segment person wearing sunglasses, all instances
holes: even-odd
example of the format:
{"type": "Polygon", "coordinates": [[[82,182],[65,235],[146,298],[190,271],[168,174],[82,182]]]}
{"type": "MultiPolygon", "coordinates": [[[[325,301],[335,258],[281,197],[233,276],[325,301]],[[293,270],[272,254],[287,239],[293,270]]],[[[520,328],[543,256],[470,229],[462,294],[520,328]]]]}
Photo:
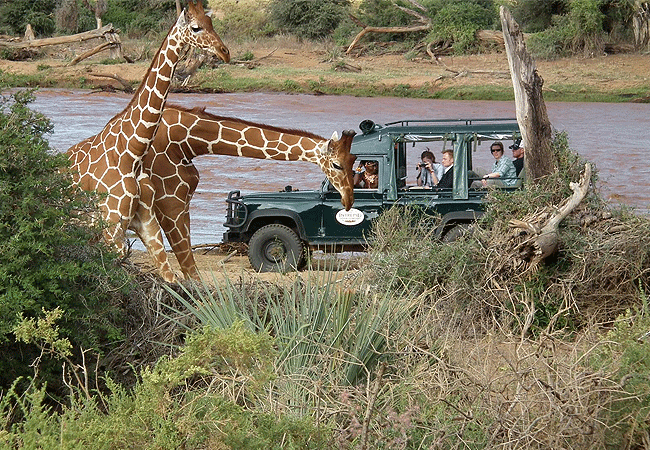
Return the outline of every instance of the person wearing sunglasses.
{"type": "Polygon", "coordinates": [[[523,168],[524,164],[524,147],[521,146],[521,141],[522,140],[518,139],[509,147],[512,151],[513,158],[513,164],[515,167],[517,176],[519,176],[523,168]]]}
{"type": "Polygon", "coordinates": [[[481,183],[484,187],[493,186],[504,187],[516,185],[515,184],[517,180],[516,169],[511,159],[504,155],[504,148],[503,143],[499,141],[494,141],[490,147],[490,150],[495,160],[492,170],[493,171],[482,177],[481,183]]]}

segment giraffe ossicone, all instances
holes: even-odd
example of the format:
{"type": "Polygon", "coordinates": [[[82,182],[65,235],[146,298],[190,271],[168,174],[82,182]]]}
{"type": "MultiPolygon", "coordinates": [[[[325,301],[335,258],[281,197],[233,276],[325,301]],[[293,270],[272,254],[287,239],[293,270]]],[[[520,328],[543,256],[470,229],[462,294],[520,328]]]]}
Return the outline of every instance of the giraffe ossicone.
{"type": "Polygon", "coordinates": [[[229,51],[214,30],[211,20],[204,10],[201,1],[195,2],[188,0],[188,4],[169,31],[132,99],[125,109],[109,120],[101,132],[71,147],[68,152],[74,183],[84,190],[93,190],[106,194],[99,206],[104,220],[109,224],[105,231],[105,239],[116,247],[119,252],[124,252],[126,229],[130,227],[144,231],[144,235],[140,236],[157,265],[162,265],[161,274],[166,281],[175,281],[175,277],[167,260],[164,247],[156,244],[163,241],[154,237],[160,234],[160,227],[154,217],[138,216],[139,224],[133,224],[141,196],[153,197],[153,187],[142,169],[142,158],[150,144],[160,121],[169,90],[173,73],[183,50],[187,46],[203,49],[217,55],[226,63],[230,60],[229,51]]]}
{"type": "Polygon", "coordinates": [[[149,204],[143,196],[137,211],[146,216],[155,215],[167,238],[185,276],[189,278],[199,278],[191,247],[189,205],[199,181],[199,173],[191,161],[196,156],[212,154],[262,159],[294,161],[307,161],[318,165],[341,196],[341,202],[346,209],[350,209],[354,201],[352,168],[356,157],[349,152],[355,132],[351,130],[344,131],[339,139],[337,131],[328,139],[308,132],[278,128],[237,119],[217,116],[196,108],[192,110],[177,106],[167,105],[152,144],[143,161],[143,170],[153,185],[153,199],[149,204]]]}

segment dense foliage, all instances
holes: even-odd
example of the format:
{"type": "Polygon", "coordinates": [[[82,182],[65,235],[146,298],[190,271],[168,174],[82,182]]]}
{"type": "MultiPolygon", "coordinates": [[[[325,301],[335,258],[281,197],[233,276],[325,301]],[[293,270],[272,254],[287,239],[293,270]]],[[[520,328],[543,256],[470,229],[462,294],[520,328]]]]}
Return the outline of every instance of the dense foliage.
{"type": "Polygon", "coordinates": [[[24,34],[27,24],[31,24],[36,35],[49,35],[53,33],[55,29],[55,23],[51,14],[54,10],[58,0],[0,0],[0,34],[13,34],[20,35],[24,34]]]}
{"type": "Polygon", "coordinates": [[[3,356],[0,366],[0,387],[5,386],[19,373],[28,369],[30,355],[24,349],[16,348],[11,333],[21,314],[27,317],[39,315],[42,309],[63,308],[67,314],[61,324],[64,336],[71,337],[73,343],[87,347],[97,345],[113,328],[105,322],[111,310],[109,292],[124,281],[124,274],[114,262],[115,258],[98,240],[100,229],[87,226],[95,209],[94,198],[72,187],[70,176],[60,169],[67,167],[67,157],[62,154],[52,154],[44,135],[52,129],[50,123],[44,116],[29,109],[27,105],[34,97],[30,92],[19,92],[9,97],[3,97],[0,103],[0,352],[3,356]]]}
{"type": "MultiPolygon", "coordinates": [[[[473,52],[479,50],[476,32],[482,29],[499,30],[498,7],[503,4],[510,10],[525,32],[531,33],[530,48],[536,56],[549,57],[574,54],[600,54],[606,43],[635,43],[631,24],[635,11],[634,0],[522,0],[515,2],[508,0],[424,0],[416,3],[396,0],[362,0],[358,5],[346,0],[313,1],[309,0],[230,0],[222,2],[204,2],[219,12],[215,25],[217,30],[231,39],[256,37],[276,33],[288,33],[303,39],[333,38],[338,43],[346,46],[361,28],[349,16],[357,17],[360,22],[370,26],[389,27],[430,24],[430,33],[373,33],[365,38],[380,41],[392,40],[407,41],[414,46],[419,42],[449,45],[457,53],[473,52]]],[[[67,33],[86,31],[96,26],[93,13],[82,0],[41,0],[34,2],[23,0],[0,0],[0,33],[22,34],[29,22],[39,36],[46,36],[56,32],[67,33]]],[[[103,23],[111,23],[131,36],[138,37],[166,30],[172,24],[176,11],[174,0],[108,0],[106,10],[102,16],[103,23]]]]}
{"type": "Polygon", "coordinates": [[[293,34],[301,38],[315,39],[330,35],[345,16],[347,7],[351,4],[349,0],[322,0],[317,2],[309,0],[273,0],[269,6],[270,19],[280,31],[293,34]]]}

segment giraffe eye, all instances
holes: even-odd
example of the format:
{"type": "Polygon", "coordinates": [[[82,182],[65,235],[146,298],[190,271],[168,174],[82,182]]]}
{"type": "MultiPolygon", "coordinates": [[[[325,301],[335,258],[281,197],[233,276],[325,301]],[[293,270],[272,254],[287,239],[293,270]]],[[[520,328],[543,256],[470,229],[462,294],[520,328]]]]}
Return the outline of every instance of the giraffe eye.
{"type": "Polygon", "coordinates": [[[191,28],[194,33],[198,33],[203,29],[200,27],[195,25],[194,24],[191,28]]]}
{"type": "Polygon", "coordinates": [[[332,163],[332,165],[335,169],[340,170],[342,171],[343,169],[340,165],[336,163],[332,163]]]}

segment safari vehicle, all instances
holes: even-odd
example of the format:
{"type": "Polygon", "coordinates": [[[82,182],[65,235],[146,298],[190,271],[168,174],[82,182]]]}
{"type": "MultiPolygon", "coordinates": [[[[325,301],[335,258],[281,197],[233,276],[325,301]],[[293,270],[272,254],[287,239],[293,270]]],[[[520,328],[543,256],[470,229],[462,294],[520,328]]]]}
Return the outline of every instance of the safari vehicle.
{"type": "Polygon", "coordinates": [[[285,271],[302,268],[306,264],[308,250],[343,251],[363,249],[367,244],[373,219],[392,206],[418,205],[427,213],[440,215],[442,219],[435,233],[441,240],[451,241],[458,237],[467,226],[482,216],[485,190],[472,188],[471,183],[477,180],[472,161],[473,154],[481,142],[501,140],[507,149],[508,142],[521,138],[516,119],[456,119],[452,120],[406,120],[379,125],[365,119],[359,126],[362,133],[355,136],[351,151],[359,161],[378,161],[378,185],[376,189],[354,189],[354,206],[348,212],[341,207],[341,196],[325,179],[319,190],[295,191],[289,188],[281,192],[252,193],[244,195],[238,190],[231,190],[226,201],[228,206],[223,242],[248,242],[250,263],[257,271],[285,271]],[[454,149],[454,183],[451,189],[423,189],[407,182],[410,174],[414,180],[424,144],[438,142],[430,146],[438,156],[441,149],[454,149]]]}

